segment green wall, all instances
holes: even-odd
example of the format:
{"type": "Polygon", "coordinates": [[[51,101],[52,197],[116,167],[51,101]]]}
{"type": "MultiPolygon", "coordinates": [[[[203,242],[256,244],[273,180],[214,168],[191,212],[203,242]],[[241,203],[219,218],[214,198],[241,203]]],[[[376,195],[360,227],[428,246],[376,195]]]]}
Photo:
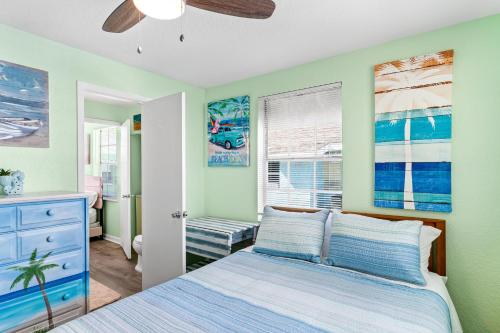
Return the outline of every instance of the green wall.
{"type": "MultiPolygon", "coordinates": [[[[132,120],[132,116],[141,112],[141,106],[128,106],[108,104],[106,103],[86,100],[84,105],[85,113],[85,117],[89,118],[112,121],[122,124],[128,119],[132,120]]],[[[141,153],[140,148],[141,138],[140,134],[134,134],[131,128],[130,145],[130,153],[131,194],[136,195],[141,193],[141,171],[140,167],[141,161],[141,153]]],[[[104,200],[104,234],[116,237],[120,237],[120,201],[104,200]]],[[[131,201],[131,212],[132,240],[136,233],[135,197],[131,201]]],[[[118,147],[117,157],[119,161],[120,158],[120,149],[118,147]]],[[[87,127],[95,127],[86,125],[85,129],[87,132],[87,127]]],[[[86,166],[86,170],[91,169],[86,166]]]]}
{"type": "MultiPolygon", "coordinates": [[[[202,215],[204,211],[204,176],[203,172],[204,160],[204,142],[201,134],[204,129],[203,111],[205,99],[205,90],[193,86],[142,70],[99,56],[60,44],[4,25],[0,25],[0,59],[2,60],[46,70],[49,74],[50,122],[50,149],[4,147],[0,146],[0,164],[2,168],[20,169],[26,172],[25,191],[73,190],[77,190],[77,143],[76,116],[77,103],[76,84],[80,81],[117,90],[154,98],[185,91],[187,98],[187,125],[186,142],[188,147],[187,154],[187,207],[192,216],[202,215]]],[[[135,49],[129,51],[135,54],[135,49]]]]}
{"type": "Polygon", "coordinates": [[[204,90],[60,44],[0,24],[0,59],[49,71],[50,101],[50,149],[0,147],[0,167],[24,170],[27,174],[26,191],[76,190],[76,81],[80,81],[154,98],[182,91],[187,93],[187,203],[191,217],[205,214],[248,219],[255,218],[257,206],[256,181],[256,152],[257,97],[342,80],[344,138],[344,209],[446,218],[448,222],[447,231],[448,285],[466,332],[496,332],[500,326],[500,264],[498,258],[500,251],[500,208],[497,191],[500,180],[499,130],[500,112],[496,111],[500,104],[500,45],[499,41],[500,19],[499,15],[361,50],[219,87],[204,90]],[[379,209],[373,208],[373,64],[442,50],[455,48],[453,126],[453,214],[441,214],[379,209]],[[207,101],[243,94],[250,94],[252,106],[251,164],[250,168],[207,168],[205,109],[207,101]]]}
{"type": "Polygon", "coordinates": [[[499,15],[365,49],[207,90],[206,101],[246,94],[251,95],[251,166],[247,168],[205,168],[205,202],[207,215],[249,219],[256,218],[257,204],[257,183],[256,179],[257,141],[256,134],[258,97],[342,80],[344,163],[343,167],[344,209],[351,210],[445,218],[447,222],[447,240],[448,286],[460,316],[465,332],[498,332],[500,328],[500,212],[498,189],[500,182],[500,133],[498,129],[500,97],[500,15],[499,15]],[[374,129],[373,66],[379,63],[438,51],[455,48],[453,106],[453,198],[453,214],[443,214],[378,209],[373,206],[374,129]]]}

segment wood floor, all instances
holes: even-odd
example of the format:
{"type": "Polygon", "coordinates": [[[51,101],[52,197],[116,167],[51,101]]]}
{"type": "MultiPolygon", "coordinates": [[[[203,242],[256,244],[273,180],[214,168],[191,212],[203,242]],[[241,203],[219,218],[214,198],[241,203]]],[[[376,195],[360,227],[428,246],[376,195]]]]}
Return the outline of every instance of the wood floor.
{"type": "Polygon", "coordinates": [[[120,245],[104,240],[90,240],[90,277],[119,293],[122,298],[132,295],[142,290],[142,280],[141,275],[134,269],[137,261],[137,257],[134,250],[132,260],[127,260],[120,246],[120,245]]]}

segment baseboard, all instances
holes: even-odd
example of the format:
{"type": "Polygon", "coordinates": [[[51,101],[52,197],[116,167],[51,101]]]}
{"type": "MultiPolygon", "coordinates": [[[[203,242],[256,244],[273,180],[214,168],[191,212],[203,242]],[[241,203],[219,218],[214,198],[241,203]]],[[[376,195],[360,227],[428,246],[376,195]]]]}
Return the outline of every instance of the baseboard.
{"type": "Polygon", "coordinates": [[[119,237],[108,234],[104,234],[104,239],[111,242],[121,245],[121,238],[119,237]]]}

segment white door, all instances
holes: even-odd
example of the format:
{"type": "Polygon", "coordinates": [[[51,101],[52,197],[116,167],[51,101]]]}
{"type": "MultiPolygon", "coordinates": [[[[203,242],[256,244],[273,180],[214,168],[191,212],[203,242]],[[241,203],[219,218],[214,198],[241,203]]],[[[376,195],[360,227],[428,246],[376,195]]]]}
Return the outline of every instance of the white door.
{"type": "Polygon", "coordinates": [[[143,245],[143,272],[142,279],[143,289],[162,283],[185,273],[185,147],[185,93],[179,93],[148,102],[143,105],[141,133],[142,137],[142,211],[143,245]]]}
{"type": "Polygon", "coordinates": [[[120,130],[120,189],[121,193],[120,202],[120,239],[121,245],[127,258],[131,260],[131,205],[130,182],[130,129],[131,123],[129,119],[121,125],[120,130]]]}

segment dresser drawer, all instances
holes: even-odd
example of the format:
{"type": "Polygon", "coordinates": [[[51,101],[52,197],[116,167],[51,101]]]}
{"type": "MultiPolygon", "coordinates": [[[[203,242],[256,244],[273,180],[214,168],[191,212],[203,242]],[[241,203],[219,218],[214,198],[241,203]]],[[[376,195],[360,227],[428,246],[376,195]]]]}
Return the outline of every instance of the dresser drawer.
{"type": "Polygon", "coordinates": [[[14,231],[16,227],[16,207],[0,207],[0,233],[14,231]]]}
{"type": "MultiPolygon", "coordinates": [[[[16,260],[17,258],[17,242],[15,233],[9,233],[5,234],[0,234],[0,265],[7,264],[16,260]]],[[[0,278],[0,282],[2,281],[0,278]]]]}
{"type": "MultiPolygon", "coordinates": [[[[36,290],[13,299],[2,301],[0,300],[0,332],[7,332],[16,331],[32,327],[42,328],[47,322],[47,312],[44,300],[39,290],[36,290]]],[[[86,289],[84,279],[80,279],[61,284],[56,286],[50,286],[45,290],[55,319],[65,313],[79,309],[82,314],[84,310],[86,289]]]]}
{"type": "MultiPolygon", "coordinates": [[[[61,279],[77,275],[85,272],[84,255],[82,249],[57,255],[51,255],[45,260],[45,264],[55,264],[59,266],[44,271],[45,278],[47,283],[61,279]]],[[[18,283],[15,287],[11,289],[11,284],[20,273],[19,271],[10,269],[13,266],[26,266],[30,263],[27,259],[26,261],[0,267],[0,281],[4,282],[0,284],[0,297],[16,291],[24,289],[23,283],[18,283]]],[[[33,287],[38,285],[36,279],[32,279],[28,287],[33,287]]]]}
{"type": "Polygon", "coordinates": [[[68,224],[55,227],[22,231],[18,232],[19,250],[19,259],[25,259],[30,257],[32,252],[36,248],[40,256],[48,252],[59,253],[57,252],[76,250],[82,248],[85,234],[81,223],[75,223],[73,224],[68,224]]]}
{"type": "Polygon", "coordinates": [[[19,230],[21,230],[71,222],[82,222],[84,218],[84,201],[80,200],[81,201],[64,201],[46,204],[37,204],[22,206],[18,206],[19,216],[19,230]]]}

